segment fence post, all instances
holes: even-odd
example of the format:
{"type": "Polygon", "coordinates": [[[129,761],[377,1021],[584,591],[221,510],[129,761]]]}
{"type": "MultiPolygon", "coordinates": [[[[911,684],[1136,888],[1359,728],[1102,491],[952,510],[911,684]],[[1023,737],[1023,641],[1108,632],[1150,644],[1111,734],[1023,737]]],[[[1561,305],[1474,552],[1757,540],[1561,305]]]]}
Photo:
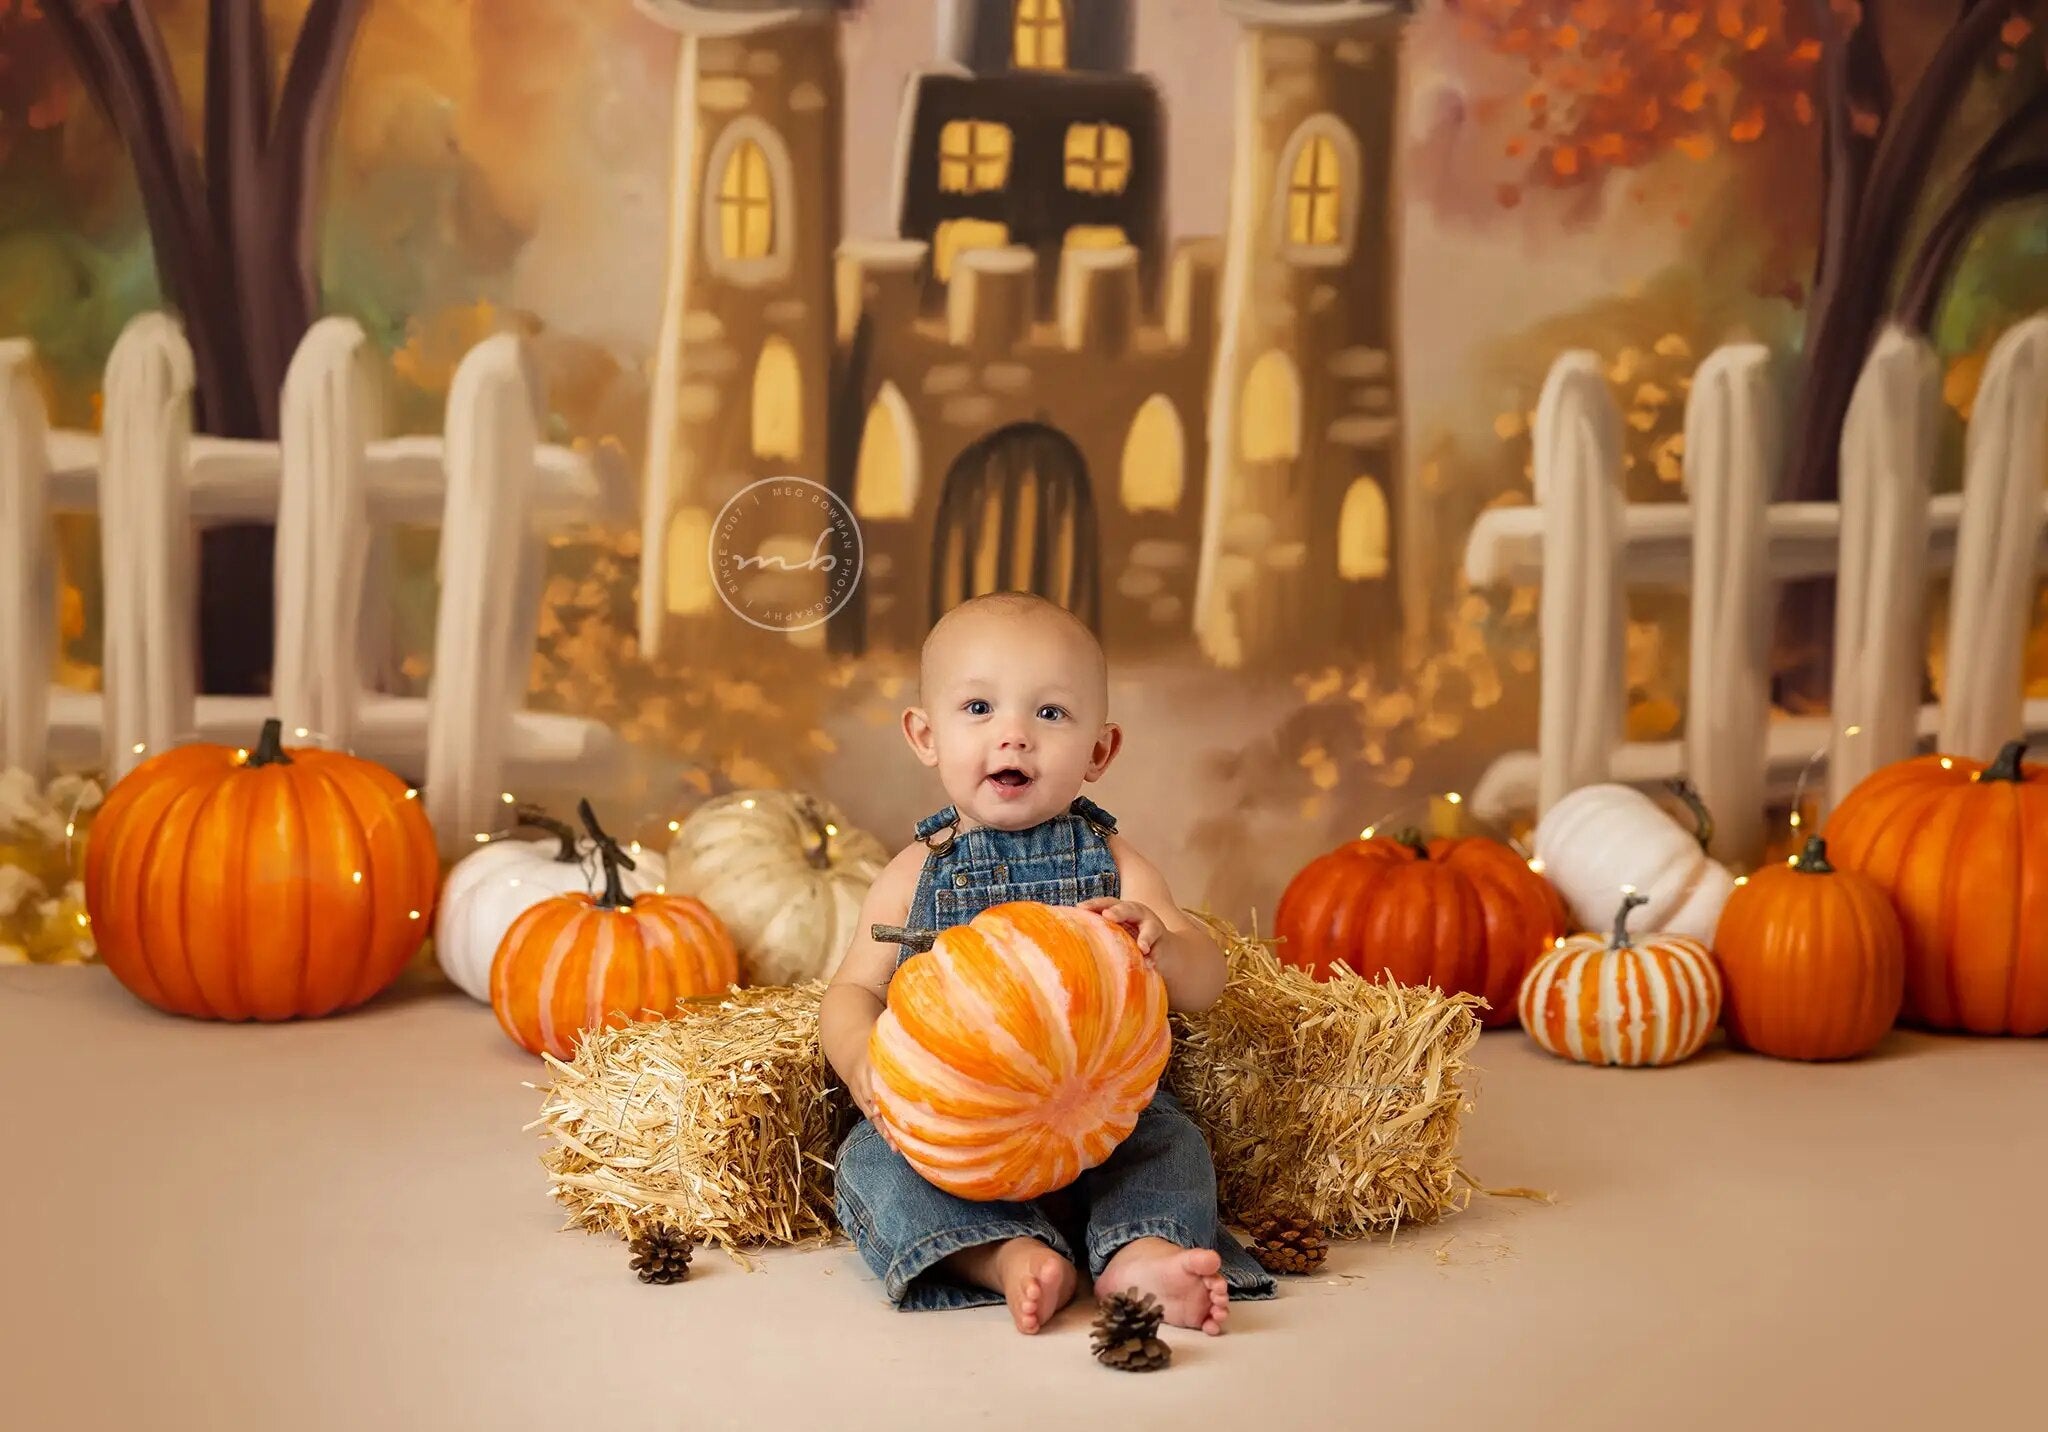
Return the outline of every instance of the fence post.
{"type": "Polygon", "coordinates": [[[1924,677],[1928,510],[1940,412],[1938,360],[1926,341],[1895,326],[1880,335],[1854,389],[1841,443],[1839,563],[1827,794],[1830,809],[1872,770],[1913,754],[1924,677]]]}
{"type": "Polygon", "coordinates": [[[194,731],[197,535],[191,522],[187,466],[194,373],[190,348],[178,324],[164,313],[140,314],[125,326],[110,354],[106,370],[98,505],[104,582],[103,732],[109,777],[118,778],[144,758],[194,731]]]}
{"type": "Polygon", "coordinates": [[[311,728],[339,749],[352,741],[361,679],[358,656],[370,535],[366,481],[366,447],[381,427],[379,377],[373,349],[358,322],[330,316],[317,322],[302,339],[288,370],[282,394],[280,473],[275,572],[277,606],[273,690],[277,713],[287,726],[311,728]]]}
{"type": "Polygon", "coordinates": [[[2038,547],[2043,521],[2044,470],[2048,470],[2048,316],[2036,316],[2008,330],[1992,350],[1968,428],[1963,499],[1950,601],[1939,750],[1989,760],[2005,742],[2021,735],[2026,638],[2032,624],[2038,547]]]}
{"type": "Polygon", "coordinates": [[[19,767],[42,780],[48,744],[48,712],[56,629],[54,548],[50,526],[47,420],[41,394],[35,379],[33,349],[27,340],[0,340],[0,769],[19,767]]]}
{"type": "Polygon", "coordinates": [[[428,809],[444,850],[452,854],[497,823],[495,819],[515,692],[522,691],[531,653],[511,650],[517,633],[532,630],[530,619],[516,610],[527,585],[521,567],[539,434],[537,389],[517,335],[499,333],[474,347],[457,368],[448,402],[444,440],[447,487],[440,546],[440,600],[437,614],[434,667],[429,693],[425,777],[428,809]],[[508,601],[508,583],[520,595],[508,601]]]}
{"type": "Polygon", "coordinates": [[[1621,420],[1598,357],[1584,350],[1563,354],[1550,369],[1539,404],[1534,435],[1534,487],[1543,522],[1543,574],[1539,603],[1540,676],[1538,814],[1578,786],[1608,779],[1612,752],[1622,732],[1626,609],[1620,571],[1623,521],[1621,420]]]}
{"type": "Polygon", "coordinates": [[[1684,472],[1694,520],[1689,688],[1684,743],[1685,769],[1714,818],[1713,855],[1748,867],[1760,861],[1765,847],[1766,733],[1769,716],[1771,617],[1775,589],[1767,565],[1767,506],[1776,487],[1783,423],[1769,349],[1745,343],[1716,350],[1695,374],[1685,418],[1684,472]]]}

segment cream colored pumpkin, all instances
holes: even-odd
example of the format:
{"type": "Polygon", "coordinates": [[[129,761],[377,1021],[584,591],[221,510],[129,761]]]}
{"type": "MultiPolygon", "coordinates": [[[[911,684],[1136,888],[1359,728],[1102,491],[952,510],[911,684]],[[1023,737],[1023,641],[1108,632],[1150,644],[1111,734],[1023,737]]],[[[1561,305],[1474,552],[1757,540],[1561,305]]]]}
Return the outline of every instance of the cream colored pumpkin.
{"type": "Polygon", "coordinates": [[[831,975],[852,939],[867,890],[888,862],[889,854],[875,837],[853,827],[829,801],[800,793],[760,790],[738,792],[708,801],[683,822],[667,855],[668,893],[696,897],[721,918],[739,945],[745,979],[750,984],[787,984],[831,975]]]}
{"type": "Polygon", "coordinates": [[[1731,872],[1705,854],[1701,832],[1687,831],[1644,792],[1620,784],[1602,784],[1576,789],[1555,804],[1539,821],[1532,840],[1544,873],[1561,894],[1579,928],[1600,928],[1609,920],[1625,886],[1643,897],[1641,926],[1701,940],[1711,940],[1723,905],[1734,887],[1731,872]]]}
{"type": "MultiPolygon", "coordinates": [[[[569,826],[551,821],[528,820],[528,824],[545,824],[553,833],[542,841],[506,838],[487,843],[458,862],[447,877],[436,915],[435,957],[452,982],[471,997],[489,1004],[492,961],[506,932],[528,909],[550,897],[571,893],[595,894],[603,889],[593,842],[576,838],[569,826]]],[[[643,870],[620,872],[627,895],[654,893],[661,877],[643,870]]]]}

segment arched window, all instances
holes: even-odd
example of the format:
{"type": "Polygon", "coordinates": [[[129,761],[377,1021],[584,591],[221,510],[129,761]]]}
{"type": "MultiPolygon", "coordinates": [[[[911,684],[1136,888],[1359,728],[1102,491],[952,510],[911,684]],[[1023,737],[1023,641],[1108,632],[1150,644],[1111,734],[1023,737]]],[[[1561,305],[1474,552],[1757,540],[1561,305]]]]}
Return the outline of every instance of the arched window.
{"type": "Polygon", "coordinates": [[[1014,11],[1013,64],[1017,69],[1064,70],[1067,63],[1067,21],[1063,0],[1017,0],[1014,11]]]}
{"type": "Polygon", "coordinates": [[[854,506],[857,517],[864,519],[906,519],[914,513],[918,492],[918,451],[915,426],[907,401],[894,383],[884,383],[871,406],[865,422],[858,456],[854,491],[854,506]]]}
{"type": "Polygon", "coordinates": [[[1384,579],[1389,569],[1389,522],[1387,501],[1380,483],[1369,477],[1359,477],[1348,488],[1340,513],[1338,537],[1338,576],[1348,581],[1384,579]]]}
{"type": "Polygon", "coordinates": [[[1276,349],[1264,353],[1251,368],[1241,396],[1240,417],[1240,453],[1247,462],[1291,460],[1300,453],[1301,417],[1301,392],[1295,366],[1286,353],[1276,349]]]}
{"type": "Polygon", "coordinates": [[[1130,428],[1123,451],[1121,473],[1121,497],[1127,512],[1174,511],[1180,506],[1184,480],[1184,433],[1173,403],[1163,394],[1154,394],[1139,409],[1130,428]]]}
{"type": "Polygon", "coordinates": [[[666,548],[666,610],[675,615],[691,615],[710,611],[714,601],[709,550],[711,526],[709,513],[701,507],[687,506],[677,510],[669,523],[666,548]]]}
{"type": "Polygon", "coordinates": [[[744,283],[776,279],[787,270],[796,223],[789,157],[781,137],[770,125],[748,116],[729,123],[714,142],[705,171],[703,248],[713,272],[744,283]]]}
{"type": "Polygon", "coordinates": [[[802,457],[802,378],[795,349],[781,336],[770,336],[763,344],[755,371],[752,408],[752,446],[756,456],[796,461],[802,457]]]}
{"type": "Polygon", "coordinates": [[[1332,263],[1347,258],[1352,244],[1361,184],[1359,148],[1354,134],[1337,118],[1327,114],[1314,116],[1299,126],[1284,148],[1279,173],[1280,184],[1278,222],[1288,256],[1299,262],[1332,263]]]}

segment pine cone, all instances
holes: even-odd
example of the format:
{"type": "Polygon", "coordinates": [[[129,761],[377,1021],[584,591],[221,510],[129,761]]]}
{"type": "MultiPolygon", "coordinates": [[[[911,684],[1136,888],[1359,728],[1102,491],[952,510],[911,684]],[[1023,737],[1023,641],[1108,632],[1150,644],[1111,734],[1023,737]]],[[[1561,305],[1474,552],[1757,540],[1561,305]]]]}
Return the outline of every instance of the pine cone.
{"type": "Polygon", "coordinates": [[[1311,1219],[1296,1214],[1276,1214],[1259,1219],[1248,1229],[1253,1239],[1251,1254],[1268,1271],[1280,1274],[1306,1274],[1320,1267],[1327,1256],[1327,1245],[1311,1219]]]}
{"type": "Polygon", "coordinates": [[[642,1282],[660,1284],[679,1282],[687,1279],[693,1248],[692,1241],[670,1225],[656,1224],[633,1239],[631,1265],[642,1282]]]}
{"type": "Polygon", "coordinates": [[[1156,1298],[1133,1289],[1126,1293],[1112,1295],[1104,1301],[1092,1331],[1092,1350],[1097,1360],[1115,1369],[1130,1371],[1150,1371],[1167,1365],[1171,1357],[1170,1347],[1155,1335],[1163,1317],[1163,1309],[1156,1298]]]}

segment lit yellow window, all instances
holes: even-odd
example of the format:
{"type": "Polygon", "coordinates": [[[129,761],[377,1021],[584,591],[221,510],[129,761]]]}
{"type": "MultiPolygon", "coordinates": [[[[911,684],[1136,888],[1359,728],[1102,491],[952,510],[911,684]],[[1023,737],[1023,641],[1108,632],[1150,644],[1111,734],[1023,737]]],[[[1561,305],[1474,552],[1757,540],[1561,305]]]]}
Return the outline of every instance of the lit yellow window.
{"type": "Polygon", "coordinates": [[[975,120],[954,120],[943,124],[940,139],[940,189],[953,193],[973,193],[999,191],[1006,185],[1012,146],[1010,129],[999,123],[975,120]]]}
{"type": "Polygon", "coordinates": [[[934,272],[941,282],[949,280],[956,255],[965,249],[1004,246],[1008,241],[1007,225],[998,222],[968,218],[943,221],[936,228],[933,243],[934,272]]]}
{"type": "Polygon", "coordinates": [[[1184,440],[1181,424],[1171,401],[1163,394],[1154,394],[1139,408],[1128,434],[1122,457],[1121,496],[1127,512],[1174,511],[1180,505],[1184,478],[1184,440]]]}
{"type": "Polygon", "coordinates": [[[688,506],[677,510],[668,527],[666,555],[666,607],[669,612],[680,615],[698,614],[710,610],[714,598],[708,549],[711,530],[710,514],[701,507],[688,506]]]}
{"type": "Polygon", "coordinates": [[[1253,365],[1242,391],[1240,413],[1240,444],[1242,457],[1249,461],[1292,460],[1300,452],[1301,402],[1299,382],[1293,362],[1283,351],[1270,350],[1253,365]]]}
{"type": "Polygon", "coordinates": [[[1063,240],[1064,246],[1070,248],[1112,248],[1128,246],[1130,241],[1126,233],[1121,227],[1112,225],[1075,225],[1066,229],[1063,240]]]}
{"type": "Polygon", "coordinates": [[[1021,69],[1064,70],[1067,64],[1067,28],[1064,0],[1017,0],[1014,15],[1014,66],[1021,69]]]}
{"type": "Polygon", "coordinates": [[[855,514],[862,519],[906,519],[913,514],[916,500],[915,437],[907,402],[894,384],[885,383],[872,404],[865,422],[857,463],[854,496],[855,514]]]}
{"type": "Polygon", "coordinates": [[[1366,580],[1386,577],[1389,566],[1389,523],[1387,500],[1379,483],[1368,477],[1360,477],[1350,485],[1340,512],[1338,542],[1339,576],[1345,580],[1366,580]]]}
{"type": "Polygon", "coordinates": [[[1314,134],[1301,143],[1291,171],[1288,194],[1288,231],[1290,240],[1297,245],[1325,246],[1339,243],[1342,189],[1336,145],[1328,135],[1314,134]]]}
{"type": "Polygon", "coordinates": [[[773,249],[775,220],[768,159],[760,144],[748,138],[734,146],[721,177],[718,199],[723,252],[730,259],[752,259],[766,257],[773,249]]]}
{"type": "Polygon", "coordinates": [[[757,456],[795,461],[802,456],[802,385],[798,359],[792,346],[780,336],[770,336],[761,349],[754,378],[752,412],[752,446],[757,456]]]}
{"type": "Polygon", "coordinates": [[[1067,188],[1080,192],[1109,194],[1122,193],[1129,179],[1131,147],[1129,132],[1113,124],[1078,123],[1068,126],[1065,144],[1065,181],[1067,188]]]}

